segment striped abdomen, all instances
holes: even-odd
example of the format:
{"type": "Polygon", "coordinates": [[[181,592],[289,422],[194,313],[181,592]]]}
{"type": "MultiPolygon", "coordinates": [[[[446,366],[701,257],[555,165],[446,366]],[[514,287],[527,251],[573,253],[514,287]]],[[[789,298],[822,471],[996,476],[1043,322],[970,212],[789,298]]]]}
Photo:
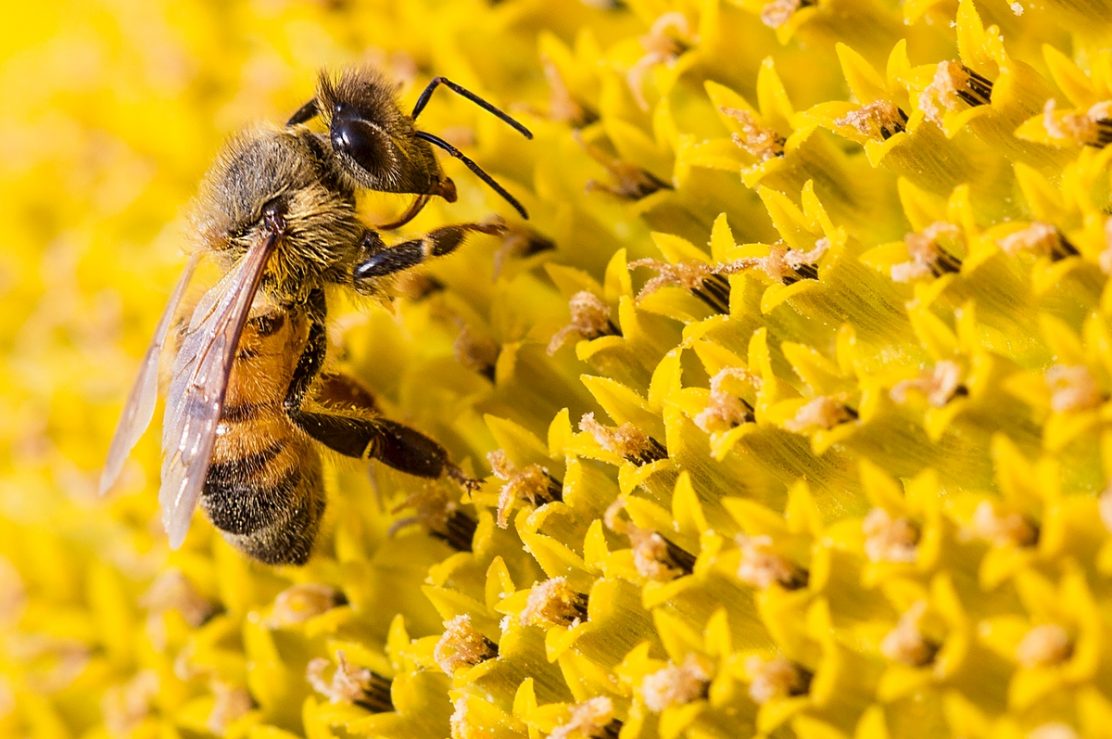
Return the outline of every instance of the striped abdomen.
{"type": "Polygon", "coordinates": [[[320,455],[313,441],[291,422],[282,405],[298,360],[306,343],[308,322],[301,313],[283,311],[263,299],[256,302],[238,345],[238,352],[228,383],[224,408],[201,501],[202,508],[230,542],[253,557],[272,564],[286,563],[303,564],[309,557],[325,506],[320,455]]]}

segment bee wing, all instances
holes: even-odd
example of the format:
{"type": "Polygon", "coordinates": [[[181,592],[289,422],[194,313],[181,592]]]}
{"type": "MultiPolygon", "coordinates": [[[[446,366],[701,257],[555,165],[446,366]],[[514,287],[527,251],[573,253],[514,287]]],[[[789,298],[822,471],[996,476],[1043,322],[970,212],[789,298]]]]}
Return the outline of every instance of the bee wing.
{"type": "Polygon", "coordinates": [[[138,375],[131,389],[127,402],[111,443],[105,466],[100,479],[99,490],[103,496],[116,482],[128,456],[149,425],[154,413],[157,397],[157,381],[159,361],[169,329],[188,284],[199,261],[199,254],[195,254],[189,261],[170,298],[158,325],[152,342],[145,355],[138,375]]]}
{"type": "Polygon", "coordinates": [[[268,258],[277,243],[277,235],[271,234],[266,239],[256,243],[230,272],[202,298],[191,319],[174,362],[163,424],[161,487],[159,496],[163,523],[172,548],[178,548],[183,541],[205,481],[237,346],[268,258]]]}

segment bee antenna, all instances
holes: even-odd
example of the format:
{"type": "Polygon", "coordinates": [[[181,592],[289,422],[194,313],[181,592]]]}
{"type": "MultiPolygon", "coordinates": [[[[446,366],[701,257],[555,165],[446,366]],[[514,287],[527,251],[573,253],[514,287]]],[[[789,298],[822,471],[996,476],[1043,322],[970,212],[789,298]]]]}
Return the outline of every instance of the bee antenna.
{"type": "Polygon", "coordinates": [[[464,97],[509,125],[519,132],[527,139],[532,139],[533,135],[529,129],[500,109],[474,93],[444,77],[438,76],[431,80],[418,98],[413,110],[411,117],[415,120],[426,106],[437,86],[442,85],[464,97]]]}
{"type": "Polygon", "coordinates": [[[528,219],[528,214],[526,210],[517,199],[473,161],[454,146],[446,141],[432,134],[422,131],[416,131],[414,136],[442,149],[452,156],[460,160],[477,176],[515,208],[524,219],[528,219]]]}

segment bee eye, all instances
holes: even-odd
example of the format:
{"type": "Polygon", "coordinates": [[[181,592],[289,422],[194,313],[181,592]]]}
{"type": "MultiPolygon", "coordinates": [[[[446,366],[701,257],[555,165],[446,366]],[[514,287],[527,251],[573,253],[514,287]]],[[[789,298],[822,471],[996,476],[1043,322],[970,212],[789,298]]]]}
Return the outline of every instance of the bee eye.
{"type": "Polygon", "coordinates": [[[331,127],[331,140],[334,150],[349,157],[370,174],[376,177],[392,160],[388,140],[379,129],[365,120],[354,117],[345,116],[334,118],[331,127]]]}

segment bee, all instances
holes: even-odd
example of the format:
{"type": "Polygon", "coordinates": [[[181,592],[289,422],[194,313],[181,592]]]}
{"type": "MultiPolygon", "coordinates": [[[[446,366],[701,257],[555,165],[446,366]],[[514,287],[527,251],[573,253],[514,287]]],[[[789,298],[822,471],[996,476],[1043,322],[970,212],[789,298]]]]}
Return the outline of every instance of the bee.
{"type": "Polygon", "coordinates": [[[433,196],[454,202],[457,190],[434,155],[434,146],[457,158],[527,219],[523,206],[479,166],[448,142],[415,126],[433,91],[442,86],[470,100],[531,139],[529,129],[475,94],[441,76],[432,80],[407,116],[397,104],[391,83],[371,68],[353,68],[334,77],[322,72],[314,96],[282,126],[256,126],[229,141],[202,183],[193,221],[199,246],[171,295],[113,438],[101,482],[102,493],[115,483],[126,459],[152,419],[158,393],[160,356],[168,342],[177,347],[170,367],[163,422],[160,502],[162,521],[172,548],[181,546],[198,502],[227,540],[247,554],[266,563],[303,564],[309,558],[325,507],[320,444],[347,457],[378,460],[405,473],[426,478],[449,477],[467,486],[473,485],[436,441],[379,413],[372,394],[350,376],[322,370],[326,354],[326,289],[335,286],[373,295],[385,278],[457,249],[469,233],[500,234],[506,229],[501,221],[451,225],[387,248],[379,233],[410,221],[433,196]],[[361,189],[417,196],[399,220],[376,229],[364,225],[356,214],[355,194],[361,189]],[[212,257],[225,273],[201,298],[187,319],[179,318],[188,284],[201,258],[212,257]],[[325,131],[319,133],[308,124],[319,117],[325,131]]]}

